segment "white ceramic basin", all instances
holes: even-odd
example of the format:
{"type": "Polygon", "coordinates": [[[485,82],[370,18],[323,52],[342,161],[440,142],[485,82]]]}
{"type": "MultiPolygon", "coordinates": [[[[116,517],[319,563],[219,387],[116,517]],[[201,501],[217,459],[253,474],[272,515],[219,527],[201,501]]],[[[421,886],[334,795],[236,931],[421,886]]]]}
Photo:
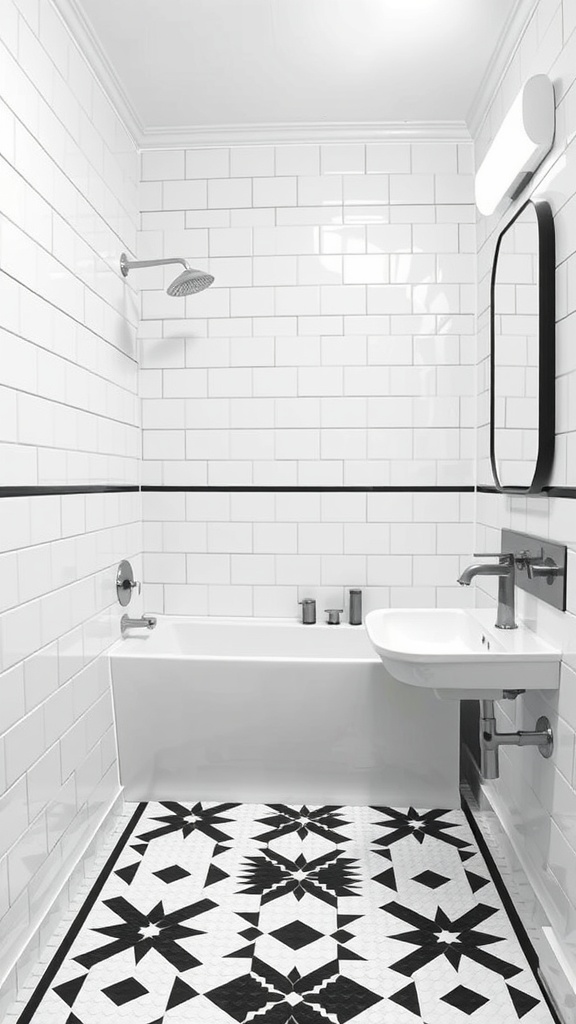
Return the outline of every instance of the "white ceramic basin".
{"type": "Polygon", "coordinates": [[[366,617],[366,628],[370,640],[389,672],[398,680],[411,685],[435,690],[439,697],[451,699],[497,699],[504,690],[554,689],[559,686],[561,652],[521,625],[516,630],[500,630],[494,626],[494,610],[426,609],[382,609],[370,612],[366,617]]]}

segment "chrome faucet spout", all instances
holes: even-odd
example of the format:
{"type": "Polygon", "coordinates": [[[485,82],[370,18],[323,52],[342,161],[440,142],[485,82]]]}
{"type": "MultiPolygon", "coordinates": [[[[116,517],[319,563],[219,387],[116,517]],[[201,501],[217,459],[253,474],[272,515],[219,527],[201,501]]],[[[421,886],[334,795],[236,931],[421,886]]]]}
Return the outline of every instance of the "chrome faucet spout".
{"type": "MultiPolygon", "coordinates": [[[[499,578],[498,595],[498,604],[496,626],[502,629],[514,629],[518,627],[515,621],[515,576],[516,560],[513,553],[498,553],[492,556],[499,558],[497,563],[474,563],[466,568],[461,574],[457,581],[461,586],[469,586],[476,576],[494,576],[499,578]]],[[[489,557],[487,554],[479,557],[489,557]]]]}
{"type": "Polygon", "coordinates": [[[121,632],[123,636],[128,629],[137,628],[144,628],[150,630],[154,629],[157,624],[157,618],[154,616],[143,616],[139,618],[132,618],[127,615],[129,614],[124,614],[121,619],[121,632]]]}
{"type": "Polygon", "coordinates": [[[474,563],[466,568],[459,577],[457,581],[461,586],[469,586],[473,578],[479,575],[503,577],[509,575],[511,568],[507,565],[488,563],[474,563]]]}

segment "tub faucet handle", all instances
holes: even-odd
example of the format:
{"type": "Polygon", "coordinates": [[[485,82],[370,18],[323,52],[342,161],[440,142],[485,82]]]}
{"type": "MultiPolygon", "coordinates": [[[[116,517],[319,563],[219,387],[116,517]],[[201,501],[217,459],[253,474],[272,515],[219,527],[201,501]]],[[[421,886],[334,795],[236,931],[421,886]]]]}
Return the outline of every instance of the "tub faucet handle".
{"type": "Polygon", "coordinates": [[[340,625],[340,615],[343,611],[343,609],[327,608],[325,611],[327,615],[327,624],[334,625],[340,625]]]}

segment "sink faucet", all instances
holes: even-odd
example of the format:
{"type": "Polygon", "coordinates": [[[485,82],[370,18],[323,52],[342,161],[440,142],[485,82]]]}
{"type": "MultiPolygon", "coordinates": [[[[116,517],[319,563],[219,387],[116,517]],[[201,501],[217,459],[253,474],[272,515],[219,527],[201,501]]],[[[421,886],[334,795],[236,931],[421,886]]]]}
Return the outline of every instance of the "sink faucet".
{"type": "Polygon", "coordinates": [[[129,614],[124,614],[121,619],[121,632],[123,636],[127,630],[133,628],[145,628],[151,630],[155,628],[157,624],[157,620],[155,616],[143,616],[139,618],[132,618],[127,615],[129,614]]]}
{"type": "Polygon", "coordinates": [[[469,586],[473,578],[479,575],[499,577],[496,627],[503,629],[514,629],[518,627],[515,621],[515,557],[513,553],[475,553],[473,557],[498,557],[498,563],[475,563],[466,568],[459,577],[457,582],[463,586],[469,586]]]}

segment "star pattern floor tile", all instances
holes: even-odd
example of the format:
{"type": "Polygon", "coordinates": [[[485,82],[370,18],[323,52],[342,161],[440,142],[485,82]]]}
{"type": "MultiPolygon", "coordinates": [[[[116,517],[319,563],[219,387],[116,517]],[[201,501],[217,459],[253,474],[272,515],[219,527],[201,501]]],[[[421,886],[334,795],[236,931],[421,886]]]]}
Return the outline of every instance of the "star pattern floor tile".
{"type": "Polygon", "coordinates": [[[475,1024],[553,1024],[553,1020],[462,811],[333,806],[326,807],[166,802],[141,807],[120,853],[81,914],[78,927],[60,949],[19,1024],[283,1024],[460,1024],[470,1019],[475,1024]]]}

